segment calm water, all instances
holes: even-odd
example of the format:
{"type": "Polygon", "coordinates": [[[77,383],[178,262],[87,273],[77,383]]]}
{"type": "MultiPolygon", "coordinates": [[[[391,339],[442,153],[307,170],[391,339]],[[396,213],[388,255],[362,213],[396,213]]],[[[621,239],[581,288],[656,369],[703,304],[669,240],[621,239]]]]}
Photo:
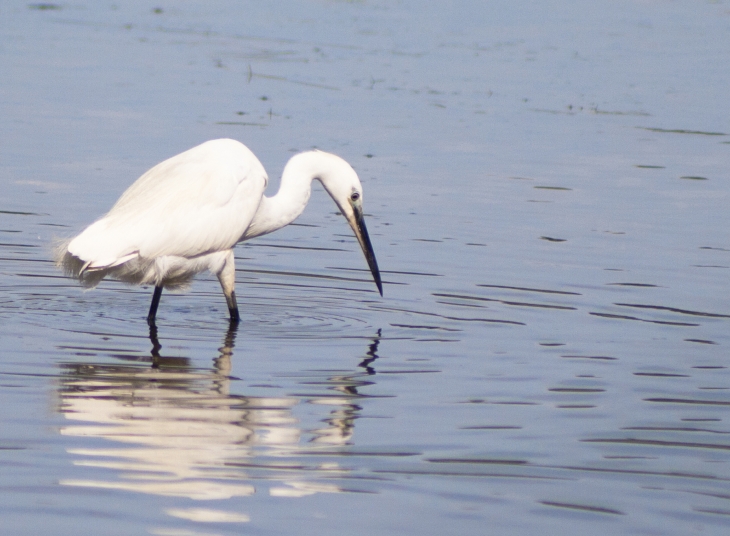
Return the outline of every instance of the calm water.
{"type": "Polygon", "coordinates": [[[417,2],[207,2],[36,3],[4,2],[0,10],[0,518],[3,534],[147,534],[173,536],[240,534],[726,534],[730,527],[730,304],[730,176],[730,2],[572,2],[455,2],[426,6],[417,2]],[[88,293],[60,275],[50,260],[54,239],[72,235],[106,211],[130,183],[150,166],[206,139],[233,137],[249,145],[268,169],[274,187],[291,152],[316,146],[345,156],[362,176],[372,241],[385,279],[385,297],[379,298],[356,242],[321,188],[297,224],[237,248],[237,290],[243,318],[238,330],[228,331],[226,306],[215,278],[201,276],[188,294],[164,294],[155,333],[144,322],[152,291],[108,281],[88,293]]]}

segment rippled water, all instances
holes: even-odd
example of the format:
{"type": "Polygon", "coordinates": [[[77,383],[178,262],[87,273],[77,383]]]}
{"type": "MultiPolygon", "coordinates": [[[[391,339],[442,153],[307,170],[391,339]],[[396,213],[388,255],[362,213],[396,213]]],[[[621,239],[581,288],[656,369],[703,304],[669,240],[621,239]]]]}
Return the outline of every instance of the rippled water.
{"type": "Polygon", "coordinates": [[[537,534],[725,534],[730,526],[730,388],[728,278],[730,274],[728,40],[730,5],[725,2],[575,2],[418,4],[409,2],[169,3],[134,2],[112,5],[9,2],[0,7],[0,478],[0,521],[6,534],[537,534]],[[259,155],[275,184],[290,153],[316,146],[345,156],[362,176],[370,233],[384,278],[385,296],[379,298],[356,242],[327,196],[319,190],[296,225],[236,248],[241,325],[229,330],[225,302],[214,277],[199,277],[188,294],[164,294],[153,333],[144,321],[152,291],[108,281],[88,293],[60,274],[50,261],[54,239],[72,235],[106,210],[131,181],[160,160],[216,136],[238,138],[259,155]]]}

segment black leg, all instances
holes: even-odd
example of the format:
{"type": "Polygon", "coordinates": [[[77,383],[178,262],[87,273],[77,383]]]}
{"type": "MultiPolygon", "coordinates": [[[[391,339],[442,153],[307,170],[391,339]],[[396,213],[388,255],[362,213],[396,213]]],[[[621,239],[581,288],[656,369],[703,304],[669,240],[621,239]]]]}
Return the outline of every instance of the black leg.
{"type": "Polygon", "coordinates": [[[158,307],[162,291],[162,286],[156,286],[154,291],[152,300],[149,312],[147,319],[148,325],[153,326],[155,323],[156,314],[158,307]]]}
{"type": "Polygon", "coordinates": [[[236,299],[235,292],[231,292],[230,299],[228,296],[226,297],[229,309],[230,317],[230,321],[232,324],[236,324],[240,321],[240,317],[236,299]]]}

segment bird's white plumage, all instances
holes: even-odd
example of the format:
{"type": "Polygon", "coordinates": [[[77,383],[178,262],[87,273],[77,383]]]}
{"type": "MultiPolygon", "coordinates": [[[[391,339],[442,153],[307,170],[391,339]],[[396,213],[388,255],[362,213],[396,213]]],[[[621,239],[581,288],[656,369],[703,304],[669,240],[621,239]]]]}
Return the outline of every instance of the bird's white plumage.
{"type": "MultiPolygon", "coordinates": [[[[379,289],[382,293],[380,277],[362,216],[362,189],[357,175],[350,165],[338,156],[318,151],[308,151],[292,157],[285,168],[278,193],[270,198],[264,196],[268,178],[262,165],[249,149],[239,142],[227,138],[207,142],[162,162],[145,173],[125,191],[109,212],[71,240],[58,248],[56,263],[87,286],[94,286],[107,275],[132,284],[153,284],[160,289],[184,287],[198,272],[209,270],[218,276],[226,296],[233,319],[238,317],[234,290],[235,280],[233,248],[237,242],[274,231],[290,223],[300,215],[309,200],[312,180],[319,180],[335,201],[352,228],[365,253],[379,289]]],[[[160,294],[157,290],[148,319],[153,321],[160,294]]]]}
{"type": "Polygon", "coordinates": [[[156,165],[139,178],[120,198],[110,211],[69,243],[68,252],[88,263],[87,269],[111,268],[134,258],[151,259],[166,256],[191,258],[232,248],[242,237],[257,209],[267,183],[266,172],[258,160],[244,145],[232,140],[212,140],[156,165]]]}

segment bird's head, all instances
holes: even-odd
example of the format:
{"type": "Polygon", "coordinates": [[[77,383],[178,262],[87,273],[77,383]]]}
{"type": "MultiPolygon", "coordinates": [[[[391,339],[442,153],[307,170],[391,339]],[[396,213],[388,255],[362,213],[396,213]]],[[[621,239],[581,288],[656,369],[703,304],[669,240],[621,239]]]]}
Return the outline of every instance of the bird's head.
{"type": "Polygon", "coordinates": [[[364,219],[363,206],[363,189],[356,172],[346,161],[338,156],[320,151],[316,151],[320,165],[314,178],[320,181],[325,189],[333,199],[348,222],[354,233],[363,251],[377,287],[382,297],[382,283],[380,274],[364,219]]]}

